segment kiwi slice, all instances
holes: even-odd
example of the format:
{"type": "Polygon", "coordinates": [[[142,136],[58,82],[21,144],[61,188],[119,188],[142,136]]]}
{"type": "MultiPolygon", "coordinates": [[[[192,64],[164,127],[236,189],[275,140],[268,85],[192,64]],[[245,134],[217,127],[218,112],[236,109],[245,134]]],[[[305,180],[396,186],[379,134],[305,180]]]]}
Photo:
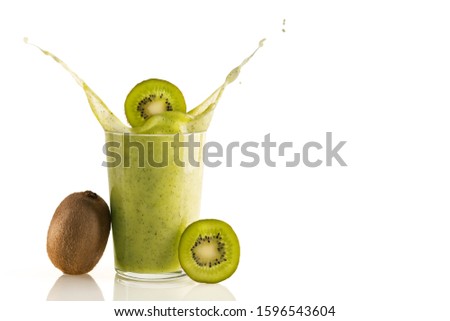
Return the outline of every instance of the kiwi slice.
{"type": "Polygon", "coordinates": [[[188,276],[195,281],[203,283],[218,283],[230,277],[236,270],[238,266],[240,255],[240,248],[237,236],[229,224],[223,221],[215,219],[204,219],[195,222],[189,225],[182,234],[179,245],[179,257],[180,263],[183,269],[188,276]]]}
{"type": "Polygon", "coordinates": [[[184,97],[180,90],[173,84],[165,80],[157,79],[148,79],[137,84],[128,94],[125,101],[125,111],[128,122],[133,127],[141,127],[151,116],[168,111],[177,111],[185,113],[186,111],[186,105],[184,97]]]}

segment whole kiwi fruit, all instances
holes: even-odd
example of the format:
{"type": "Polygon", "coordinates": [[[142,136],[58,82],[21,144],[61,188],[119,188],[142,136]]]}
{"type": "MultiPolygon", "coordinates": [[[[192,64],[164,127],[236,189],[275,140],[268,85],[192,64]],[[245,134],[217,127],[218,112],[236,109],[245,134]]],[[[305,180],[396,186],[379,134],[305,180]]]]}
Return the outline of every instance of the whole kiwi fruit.
{"type": "Polygon", "coordinates": [[[50,259],[53,264],[64,273],[74,275],[78,275],[87,273],[93,269],[102,256],[107,243],[110,231],[111,219],[109,207],[103,199],[95,193],[91,191],[85,191],[71,194],[64,199],[57,208],[53,216],[48,230],[47,239],[47,252],[50,259]]]}

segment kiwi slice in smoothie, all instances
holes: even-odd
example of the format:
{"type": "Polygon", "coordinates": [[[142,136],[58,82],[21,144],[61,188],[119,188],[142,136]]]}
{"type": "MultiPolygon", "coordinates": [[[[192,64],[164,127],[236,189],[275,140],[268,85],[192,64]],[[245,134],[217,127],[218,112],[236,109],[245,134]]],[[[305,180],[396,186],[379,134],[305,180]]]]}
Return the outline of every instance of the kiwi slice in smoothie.
{"type": "Polygon", "coordinates": [[[165,80],[152,78],[138,83],[128,94],[125,101],[125,111],[128,122],[133,127],[141,127],[151,116],[166,112],[176,111],[184,113],[186,112],[186,105],[184,97],[181,91],[173,84],[165,80]]]}
{"type": "Polygon", "coordinates": [[[192,279],[198,282],[205,283],[218,283],[230,277],[236,270],[239,264],[240,252],[240,245],[236,234],[229,224],[223,221],[215,219],[204,219],[195,222],[189,225],[182,234],[179,245],[179,258],[181,266],[187,275],[192,279]]]}

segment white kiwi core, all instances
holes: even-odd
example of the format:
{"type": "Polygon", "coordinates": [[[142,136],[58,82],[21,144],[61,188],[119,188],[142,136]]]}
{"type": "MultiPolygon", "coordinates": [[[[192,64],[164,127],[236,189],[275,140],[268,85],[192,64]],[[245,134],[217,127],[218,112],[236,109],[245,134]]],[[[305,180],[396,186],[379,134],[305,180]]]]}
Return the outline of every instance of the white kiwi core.
{"type": "Polygon", "coordinates": [[[152,101],[147,103],[144,107],[144,109],[147,115],[154,115],[159,114],[165,111],[166,111],[166,104],[161,100],[155,100],[157,101],[152,101]]]}

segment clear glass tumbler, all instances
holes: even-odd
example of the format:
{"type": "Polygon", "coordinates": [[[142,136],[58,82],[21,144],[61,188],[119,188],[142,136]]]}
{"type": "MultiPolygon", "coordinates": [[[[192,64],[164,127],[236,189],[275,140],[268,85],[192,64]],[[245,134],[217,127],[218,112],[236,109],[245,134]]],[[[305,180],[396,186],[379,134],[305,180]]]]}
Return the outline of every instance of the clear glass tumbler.
{"type": "Polygon", "coordinates": [[[184,275],[179,263],[178,254],[178,244],[182,233],[188,224],[198,219],[200,211],[203,166],[202,155],[205,133],[197,133],[166,135],[158,135],[106,132],[106,142],[104,148],[107,158],[105,165],[108,169],[110,201],[116,272],[123,277],[141,280],[150,280],[171,279],[184,275]]]}

